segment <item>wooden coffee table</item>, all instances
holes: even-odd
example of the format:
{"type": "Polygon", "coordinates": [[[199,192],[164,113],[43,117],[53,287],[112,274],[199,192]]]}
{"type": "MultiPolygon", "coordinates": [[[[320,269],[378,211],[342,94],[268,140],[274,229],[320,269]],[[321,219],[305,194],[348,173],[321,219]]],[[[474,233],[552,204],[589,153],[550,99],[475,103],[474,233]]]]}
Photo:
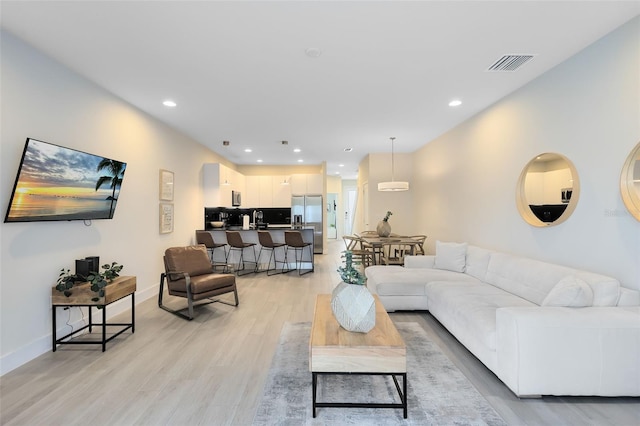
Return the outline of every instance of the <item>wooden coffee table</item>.
{"type": "Polygon", "coordinates": [[[392,408],[403,409],[404,418],[407,418],[407,387],[406,346],[402,338],[376,295],[376,326],[367,333],[349,332],[340,326],[333,315],[330,304],[331,294],[322,294],[317,296],[310,340],[310,358],[309,363],[312,374],[313,398],[313,417],[316,418],[316,407],[345,407],[392,408]],[[391,375],[400,397],[400,403],[379,403],[317,402],[316,397],[318,375],[330,375],[333,374],[391,375]],[[402,376],[402,387],[398,381],[397,376],[402,376]]]}

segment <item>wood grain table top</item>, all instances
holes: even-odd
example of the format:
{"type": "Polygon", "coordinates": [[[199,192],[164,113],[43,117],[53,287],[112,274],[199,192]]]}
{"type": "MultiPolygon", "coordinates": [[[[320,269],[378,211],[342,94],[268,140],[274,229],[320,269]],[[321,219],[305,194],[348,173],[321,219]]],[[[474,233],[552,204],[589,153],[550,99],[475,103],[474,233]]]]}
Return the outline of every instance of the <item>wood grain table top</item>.
{"type": "Polygon", "coordinates": [[[376,326],[367,333],[350,332],[341,327],[333,315],[330,304],[331,295],[327,294],[317,295],[313,322],[310,339],[310,372],[359,372],[382,373],[390,372],[397,373],[406,372],[406,346],[402,338],[376,295],[374,295],[376,302],[376,326]]]}

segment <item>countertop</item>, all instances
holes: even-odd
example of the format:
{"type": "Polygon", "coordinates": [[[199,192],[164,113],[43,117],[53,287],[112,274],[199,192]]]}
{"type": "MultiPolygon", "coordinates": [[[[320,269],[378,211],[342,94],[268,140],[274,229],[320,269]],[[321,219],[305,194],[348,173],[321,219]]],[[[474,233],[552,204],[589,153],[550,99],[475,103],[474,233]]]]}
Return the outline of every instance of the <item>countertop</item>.
{"type": "Polygon", "coordinates": [[[228,231],[226,230],[235,231],[242,231],[271,230],[292,230],[290,229],[296,230],[313,229],[315,228],[311,226],[295,227],[291,225],[287,225],[281,224],[283,225],[270,225],[266,228],[255,228],[251,227],[248,229],[243,229],[242,226],[231,226],[216,228],[211,228],[206,231],[228,231]]]}

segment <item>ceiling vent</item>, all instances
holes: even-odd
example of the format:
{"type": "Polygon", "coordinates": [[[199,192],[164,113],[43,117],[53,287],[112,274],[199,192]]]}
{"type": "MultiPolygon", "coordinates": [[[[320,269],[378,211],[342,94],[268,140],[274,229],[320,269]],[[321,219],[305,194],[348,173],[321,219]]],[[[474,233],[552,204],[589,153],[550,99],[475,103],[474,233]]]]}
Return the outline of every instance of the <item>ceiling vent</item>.
{"type": "Polygon", "coordinates": [[[487,70],[491,72],[510,72],[515,71],[523,65],[532,59],[533,59],[534,55],[518,55],[513,54],[509,55],[505,55],[493,63],[487,70]]]}

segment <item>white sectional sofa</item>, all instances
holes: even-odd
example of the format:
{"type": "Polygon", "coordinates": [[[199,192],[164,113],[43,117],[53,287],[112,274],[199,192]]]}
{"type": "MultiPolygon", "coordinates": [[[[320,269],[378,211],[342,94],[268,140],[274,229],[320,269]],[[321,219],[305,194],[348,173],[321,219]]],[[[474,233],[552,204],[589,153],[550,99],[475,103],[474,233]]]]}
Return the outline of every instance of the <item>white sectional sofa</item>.
{"type": "Polygon", "coordinates": [[[427,310],[519,397],[546,395],[640,396],[640,292],[622,287],[616,279],[593,273],[462,244],[436,242],[436,256],[407,256],[404,266],[369,266],[365,271],[370,291],[377,294],[387,310],[427,310]]]}

